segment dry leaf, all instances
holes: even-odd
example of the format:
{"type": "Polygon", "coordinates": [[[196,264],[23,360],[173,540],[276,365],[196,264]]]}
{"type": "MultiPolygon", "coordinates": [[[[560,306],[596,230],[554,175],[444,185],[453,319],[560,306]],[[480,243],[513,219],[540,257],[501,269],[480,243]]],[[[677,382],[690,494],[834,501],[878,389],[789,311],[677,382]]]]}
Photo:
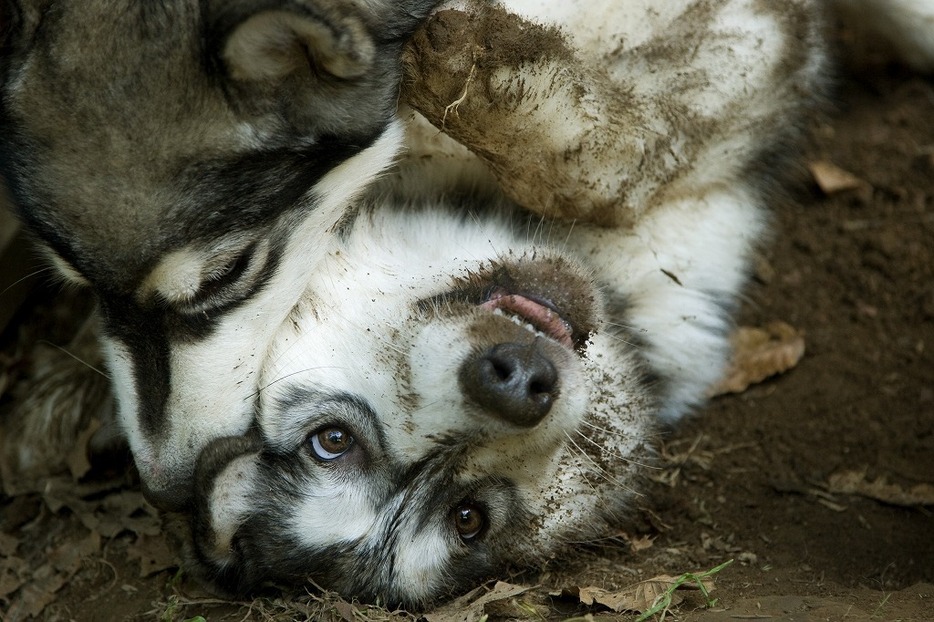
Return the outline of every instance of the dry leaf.
{"type": "Polygon", "coordinates": [[[350,603],[343,600],[340,600],[333,604],[335,608],[341,617],[346,622],[355,622],[356,618],[356,608],[350,603]]]}
{"type": "Polygon", "coordinates": [[[157,510],[147,502],[141,493],[137,491],[125,490],[105,497],[102,501],[98,515],[99,525],[102,535],[112,537],[123,531],[129,531],[139,535],[155,536],[162,532],[162,524],[157,510]]]}
{"type": "Polygon", "coordinates": [[[48,604],[55,600],[55,594],[80,570],[83,559],[100,551],[101,539],[99,534],[92,532],[82,540],[66,542],[48,553],[48,563],[44,564],[30,574],[31,567],[26,561],[15,558],[4,559],[0,565],[0,597],[18,591],[13,599],[7,612],[9,619],[14,620],[38,617],[48,604]]]}
{"type": "Polygon", "coordinates": [[[165,570],[179,567],[178,559],[162,536],[149,536],[141,535],[131,544],[127,548],[127,554],[130,559],[138,559],[140,566],[140,577],[144,578],[165,570]]]}
{"type": "Polygon", "coordinates": [[[0,532],[0,560],[14,555],[19,547],[20,540],[13,535],[2,532],[0,532]]]}
{"type": "Polygon", "coordinates": [[[10,557],[0,558],[0,599],[4,599],[8,595],[14,592],[25,583],[29,573],[30,567],[29,563],[22,559],[17,557],[9,556],[10,557]]]}
{"type": "Polygon", "coordinates": [[[815,181],[823,192],[828,195],[844,191],[870,187],[868,183],[845,170],[828,161],[817,161],[810,163],[808,167],[815,181]]]}
{"type": "Polygon", "coordinates": [[[91,470],[91,465],[88,456],[89,452],[88,447],[90,441],[93,436],[102,425],[100,421],[96,418],[91,418],[84,429],[80,431],[76,439],[73,447],[67,456],[66,463],[72,476],[77,481],[91,470]]]}
{"type": "MultiPolygon", "coordinates": [[[[586,587],[574,588],[564,591],[562,595],[572,595],[578,598],[582,604],[589,606],[600,604],[618,613],[625,612],[643,613],[651,609],[660,597],[677,585],[677,589],[690,589],[698,587],[693,581],[679,583],[681,576],[660,575],[614,592],[595,587],[586,587]]],[[[705,589],[709,592],[714,589],[713,579],[707,578],[702,580],[705,589]]],[[[678,605],[682,599],[678,594],[671,594],[671,605],[678,605]]]]}
{"type": "Polygon", "coordinates": [[[624,534],[623,537],[628,544],[632,552],[637,552],[649,549],[654,545],[655,537],[647,535],[643,536],[628,536],[624,534]]]}
{"type": "Polygon", "coordinates": [[[710,397],[730,393],[738,393],[746,390],[749,386],[760,382],[774,375],[782,373],[796,366],[804,355],[805,345],[803,335],[785,322],[776,321],[769,324],[765,328],[740,327],[730,336],[733,353],[725,377],[707,393],[710,397]]]}
{"type": "Polygon", "coordinates": [[[542,592],[526,592],[519,595],[488,602],[484,607],[484,613],[493,619],[526,620],[533,620],[540,621],[546,619],[551,611],[551,603],[542,592]]]}
{"type": "Polygon", "coordinates": [[[43,492],[43,498],[52,512],[57,512],[63,507],[69,508],[87,529],[100,533],[104,537],[113,537],[124,531],[129,531],[139,535],[157,535],[162,532],[162,526],[158,511],[145,500],[140,492],[132,490],[117,490],[98,498],[97,496],[119,484],[111,482],[98,486],[92,485],[76,485],[72,482],[61,478],[47,480],[46,488],[43,492]]]}
{"type": "Polygon", "coordinates": [[[486,605],[494,602],[513,598],[531,590],[532,586],[522,586],[514,585],[503,582],[497,582],[492,589],[484,593],[485,588],[478,588],[448,604],[424,615],[425,622],[479,622],[486,613],[486,605]]]}
{"type": "Polygon", "coordinates": [[[934,505],[934,485],[928,484],[918,484],[907,489],[896,484],[890,484],[884,476],[876,478],[872,483],[867,480],[865,471],[847,471],[829,476],[827,488],[830,492],[845,494],[855,494],[893,505],[913,507],[913,506],[934,505]]]}
{"type": "MultiPolygon", "coordinates": [[[[599,588],[589,587],[580,589],[580,599],[582,604],[589,605],[596,603],[603,605],[616,612],[631,612],[642,613],[652,608],[659,596],[667,591],[677,578],[664,575],[633,585],[616,592],[610,592],[599,588]]],[[[681,601],[681,596],[672,595],[672,604],[677,606],[681,601]]]]}
{"type": "Polygon", "coordinates": [[[37,618],[47,605],[51,603],[56,599],[55,594],[68,582],[68,576],[64,573],[57,571],[49,564],[45,564],[36,570],[29,581],[18,592],[6,613],[10,620],[28,619],[30,617],[37,618]]]}
{"type": "Polygon", "coordinates": [[[71,578],[81,567],[82,560],[100,551],[101,545],[101,537],[99,533],[92,531],[87,537],[79,541],[70,541],[63,544],[49,553],[48,560],[55,569],[65,574],[67,578],[71,578]]]}

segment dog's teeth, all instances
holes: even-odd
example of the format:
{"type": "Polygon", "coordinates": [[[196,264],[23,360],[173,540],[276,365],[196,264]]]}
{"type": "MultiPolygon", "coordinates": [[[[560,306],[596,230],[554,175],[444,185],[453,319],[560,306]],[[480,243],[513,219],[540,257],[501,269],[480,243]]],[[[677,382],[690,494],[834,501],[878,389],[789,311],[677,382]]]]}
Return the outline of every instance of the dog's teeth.
{"type": "Polygon", "coordinates": [[[514,314],[508,312],[504,312],[502,308],[496,308],[491,312],[495,315],[498,315],[507,318],[515,324],[538,336],[549,337],[548,335],[532,324],[523,318],[514,314]]]}

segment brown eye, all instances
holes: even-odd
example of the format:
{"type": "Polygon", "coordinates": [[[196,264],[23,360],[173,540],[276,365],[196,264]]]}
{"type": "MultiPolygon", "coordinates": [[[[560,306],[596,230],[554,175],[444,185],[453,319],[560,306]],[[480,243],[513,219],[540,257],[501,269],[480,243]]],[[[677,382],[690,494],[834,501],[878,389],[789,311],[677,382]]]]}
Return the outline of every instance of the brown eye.
{"type": "Polygon", "coordinates": [[[312,434],[309,439],[312,452],[317,459],[324,461],[329,461],[337,459],[348,451],[353,444],[354,440],[352,436],[344,429],[337,427],[329,427],[312,434]]]}
{"type": "Polygon", "coordinates": [[[473,503],[469,502],[464,502],[454,509],[453,518],[455,527],[460,537],[465,541],[470,540],[480,535],[486,525],[486,520],[483,512],[480,507],[473,503]]]}

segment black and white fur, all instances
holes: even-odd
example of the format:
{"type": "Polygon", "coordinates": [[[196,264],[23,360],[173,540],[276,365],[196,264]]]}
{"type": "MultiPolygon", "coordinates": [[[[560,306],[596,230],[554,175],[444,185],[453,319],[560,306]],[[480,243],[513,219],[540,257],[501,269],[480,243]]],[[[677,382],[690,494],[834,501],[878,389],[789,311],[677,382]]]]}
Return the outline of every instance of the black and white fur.
{"type": "MultiPolygon", "coordinates": [[[[818,4],[810,0],[507,1],[506,9],[561,29],[571,53],[491,69],[482,82],[492,103],[476,125],[489,128],[480,151],[496,170],[503,154],[541,161],[554,178],[601,210],[577,221],[532,217],[490,193],[484,165],[414,115],[405,126],[395,116],[400,46],[434,2],[329,1],[116,3],[7,0],[0,14],[3,37],[0,165],[22,213],[63,273],[91,286],[101,301],[104,339],[122,424],[147,491],[161,505],[194,509],[194,546],[202,574],[234,593],[311,580],[355,597],[420,604],[457,591],[509,564],[536,563],[565,545],[599,536],[626,512],[648,460],[658,420],[673,422],[698,403],[723,366],[729,318],[764,222],[779,154],[791,148],[826,74],[818,4]],[[406,141],[409,155],[347,218],[347,208],[386,170],[406,141]],[[482,193],[444,195],[466,170],[482,193]],[[595,137],[605,149],[587,149],[595,137]]],[[[933,57],[930,2],[868,2],[856,10],[921,16],[896,28],[912,28],[916,64],[933,57]]]]}
{"type": "Polygon", "coordinates": [[[69,280],[89,286],[100,302],[104,351],[117,401],[118,418],[149,498],[163,507],[182,508],[191,500],[192,473],[199,452],[212,438],[245,432],[254,418],[256,387],[267,347],[305,285],[305,276],[327,249],[323,242],[356,195],[396,158],[403,132],[395,117],[402,45],[436,1],[300,0],[289,1],[187,0],[148,2],[101,0],[4,0],[0,6],[0,169],[23,220],[40,239],[52,261],[69,280]]]}
{"type": "MultiPolygon", "coordinates": [[[[275,337],[260,379],[256,434],[217,440],[204,450],[199,464],[195,543],[202,572],[225,589],[238,594],[268,584],[301,585],[310,580],[353,597],[419,605],[468,587],[509,565],[539,562],[563,547],[606,535],[638,493],[659,421],[675,422],[700,401],[723,369],[730,316],[765,225],[765,208],[827,75],[820,7],[808,0],[774,3],[760,0],[547,2],[508,0],[506,10],[560,28],[574,54],[491,68],[480,80],[486,93],[476,117],[482,148],[468,142],[496,168],[510,157],[561,178],[560,157],[577,153],[587,169],[616,171],[609,192],[619,193],[590,224],[533,217],[483,193],[472,199],[425,198],[426,187],[478,169],[472,156],[413,114],[409,127],[409,157],[344,227],[275,337]],[[617,148],[600,152],[585,141],[594,137],[617,148]],[[620,117],[594,116],[593,110],[617,110],[620,117]]],[[[468,93],[456,114],[470,115],[468,93]]]]}

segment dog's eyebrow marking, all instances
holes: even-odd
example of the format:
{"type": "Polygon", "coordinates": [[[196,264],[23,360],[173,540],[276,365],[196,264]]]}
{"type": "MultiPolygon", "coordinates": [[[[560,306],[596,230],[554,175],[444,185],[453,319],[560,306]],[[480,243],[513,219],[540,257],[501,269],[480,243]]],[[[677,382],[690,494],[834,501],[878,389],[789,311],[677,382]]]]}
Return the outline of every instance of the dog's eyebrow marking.
{"type": "Polygon", "coordinates": [[[286,391],[285,395],[277,399],[275,409],[280,412],[296,413],[303,419],[297,427],[303,435],[322,425],[335,424],[348,424],[353,426],[355,433],[364,433],[364,438],[359,439],[371,453],[375,453],[382,457],[388,455],[388,447],[385,431],[378,415],[369,403],[361,397],[347,392],[326,392],[311,387],[291,386],[286,391]],[[336,416],[339,411],[342,416],[336,416]]]}
{"type": "Polygon", "coordinates": [[[173,216],[188,225],[183,235],[177,242],[193,239],[209,239],[216,236],[218,231],[232,232],[265,225],[278,219],[286,212],[307,208],[309,198],[313,207],[317,200],[309,194],[317,183],[338,165],[372,146],[381,135],[379,131],[368,135],[354,136],[322,136],[316,143],[299,148],[289,147],[257,150],[231,157],[200,163],[191,171],[184,171],[179,175],[184,182],[182,196],[210,196],[213,200],[209,203],[179,204],[173,216]]]}

